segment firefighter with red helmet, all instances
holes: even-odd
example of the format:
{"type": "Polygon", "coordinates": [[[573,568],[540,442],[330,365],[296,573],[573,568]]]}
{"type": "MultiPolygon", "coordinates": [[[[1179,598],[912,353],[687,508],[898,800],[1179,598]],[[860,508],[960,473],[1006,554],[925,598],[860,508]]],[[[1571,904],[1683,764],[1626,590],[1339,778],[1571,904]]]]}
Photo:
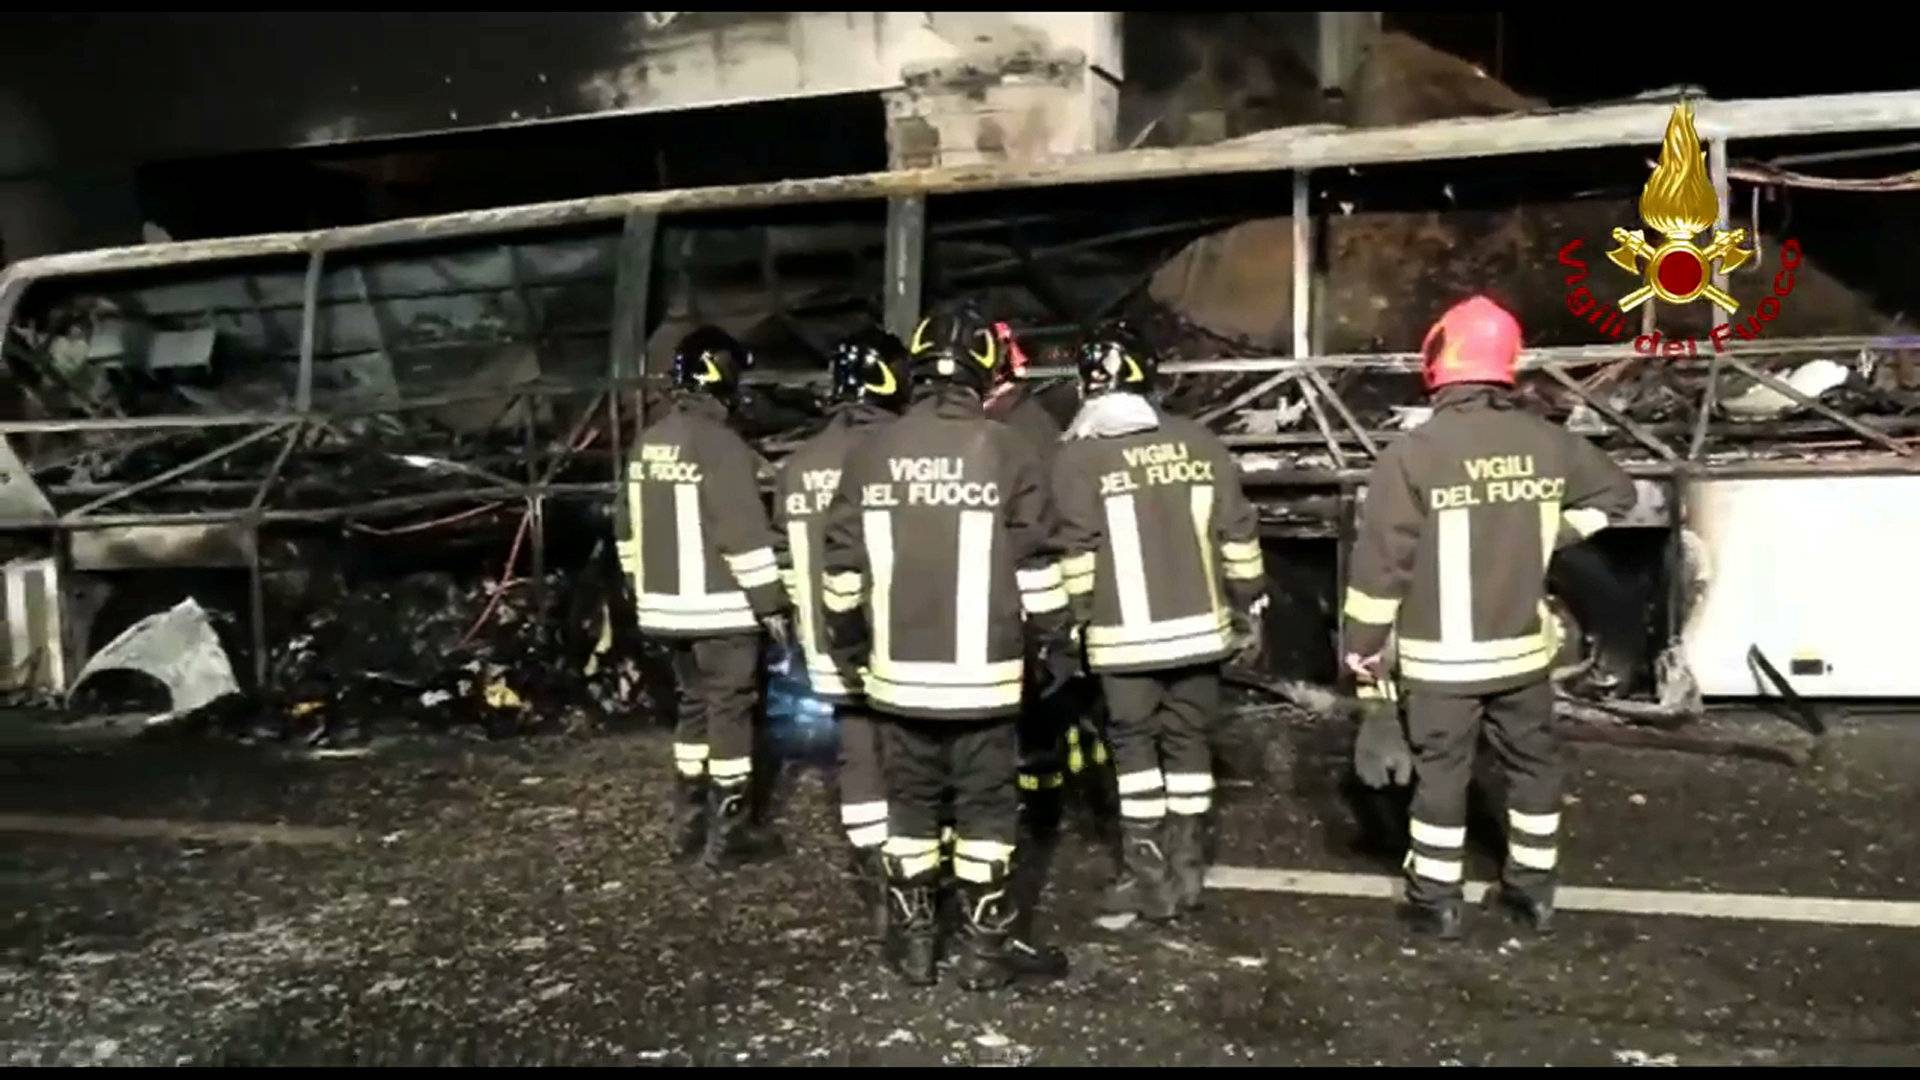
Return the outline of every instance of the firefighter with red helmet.
{"type": "MultiPolygon", "coordinates": [[[[1097,687],[1092,679],[1078,676],[1062,680],[1030,667],[1018,729],[1020,737],[1021,861],[1015,869],[1015,892],[1022,897],[1022,918],[1030,917],[1051,870],[1068,793],[1074,792],[1093,832],[1118,844],[1114,829],[1117,800],[1114,771],[1097,720],[1097,687]]],[[[1064,436],[1059,422],[1021,375],[1029,363],[1008,322],[994,322],[988,326],[1004,357],[984,400],[985,414],[1012,429],[1031,445],[1041,464],[1043,483],[1050,487],[1053,464],[1064,436]]],[[[982,321],[977,313],[967,310],[963,316],[982,321]]]]}
{"type": "MultiPolygon", "coordinates": [[[[1544,602],[1546,570],[1556,547],[1579,542],[1631,510],[1635,487],[1623,470],[1591,443],[1518,407],[1511,393],[1523,335],[1515,316],[1487,297],[1477,295],[1449,309],[1422,341],[1422,373],[1433,404],[1432,418],[1384,451],[1370,474],[1343,607],[1346,665],[1365,688],[1394,678],[1402,692],[1415,775],[1406,870],[1410,920],[1415,932],[1453,939],[1461,932],[1467,792],[1475,749],[1483,730],[1509,781],[1506,858],[1499,898],[1511,916],[1541,932],[1549,930],[1553,909],[1562,781],[1548,676],[1557,644],[1544,602]],[[1382,662],[1391,636],[1396,656],[1393,673],[1382,662]]],[[[1356,771],[1379,782],[1397,739],[1376,729],[1399,721],[1391,710],[1374,710],[1356,745],[1356,771]]]]}
{"type": "Polygon", "coordinates": [[[996,374],[994,386],[989,389],[984,405],[987,415],[1013,428],[1029,441],[1044,464],[1050,465],[1063,433],[1060,423],[1021,377],[1028,362],[1009,324],[1003,321],[990,324],[991,331],[1006,357],[1006,362],[996,374]]]}

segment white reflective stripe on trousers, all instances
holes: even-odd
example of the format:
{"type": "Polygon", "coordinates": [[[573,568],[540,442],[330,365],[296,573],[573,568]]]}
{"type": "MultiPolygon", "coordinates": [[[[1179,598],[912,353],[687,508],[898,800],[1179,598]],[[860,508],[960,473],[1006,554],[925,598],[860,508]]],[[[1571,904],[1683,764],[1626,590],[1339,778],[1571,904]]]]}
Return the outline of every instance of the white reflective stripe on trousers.
{"type": "Polygon", "coordinates": [[[685,777],[698,777],[706,774],[706,760],[709,755],[709,748],[707,744],[676,743],[673,746],[677,773],[685,777]]]}
{"type": "Polygon", "coordinates": [[[1561,814],[1557,811],[1546,813],[1530,813],[1509,809],[1508,814],[1510,826],[1516,831],[1536,837],[1548,838],[1554,836],[1560,825],[1561,814]]]}
{"type": "Polygon", "coordinates": [[[841,818],[844,825],[852,826],[870,824],[877,821],[886,821],[890,807],[886,800],[873,800],[859,803],[843,803],[840,807],[841,818]]]}
{"type": "Polygon", "coordinates": [[[1417,876],[1444,883],[1459,883],[1463,877],[1463,862],[1458,860],[1438,859],[1410,852],[1408,863],[1409,868],[1417,876]]]}
{"type": "Polygon", "coordinates": [[[955,877],[974,883],[989,883],[1004,875],[1010,863],[1014,849],[1013,845],[997,841],[957,838],[954,844],[953,867],[955,877]]]}
{"type": "Polygon", "coordinates": [[[1464,847],[1467,829],[1463,826],[1438,826],[1413,817],[1410,821],[1410,836],[1415,842],[1435,848],[1456,849],[1464,847]]]}
{"type": "Polygon", "coordinates": [[[888,823],[883,820],[873,824],[847,828],[846,834],[851,845],[857,848],[869,848],[881,846],[888,837],[888,823]]]}
{"type": "Polygon", "coordinates": [[[1016,571],[1016,580],[1019,590],[1023,592],[1044,592],[1060,586],[1063,579],[1061,570],[1058,564],[1050,564],[1032,569],[1020,569],[1016,571]]]}
{"type": "Polygon", "coordinates": [[[1546,871],[1554,869],[1557,863],[1557,850],[1552,847],[1537,847],[1510,842],[1508,846],[1509,857],[1515,865],[1529,869],[1546,871]]]}
{"type": "Polygon", "coordinates": [[[1192,773],[1166,772],[1165,777],[1165,787],[1169,794],[1189,795],[1210,793],[1216,788],[1212,773],[1192,773]]]}
{"type": "Polygon", "coordinates": [[[909,878],[917,877],[934,869],[940,861],[940,841],[932,839],[923,839],[889,835],[885,840],[882,848],[883,854],[898,864],[898,873],[909,878]]]}

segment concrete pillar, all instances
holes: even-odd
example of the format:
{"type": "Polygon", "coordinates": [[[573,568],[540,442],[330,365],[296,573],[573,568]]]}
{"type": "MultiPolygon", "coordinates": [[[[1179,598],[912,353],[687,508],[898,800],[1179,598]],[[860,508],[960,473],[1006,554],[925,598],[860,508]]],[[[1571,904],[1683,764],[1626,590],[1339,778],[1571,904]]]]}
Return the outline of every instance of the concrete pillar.
{"type": "Polygon", "coordinates": [[[1342,100],[1349,79],[1357,69],[1366,49],[1381,31],[1382,12],[1331,12],[1316,12],[1316,24],[1314,66],[1323,99],[1342,100]]]}
{"type": "Polygon", "coordinates": [[[1113,149],[1117,117],[1120,70],[1119,12],[1017,13],[940,13],[931,25],[957,49],[953,57],[912,63],[902,68],[903,86],[885,93],[890,165],[897,169],[1003,161],[1032,161],[1113,149]]]}

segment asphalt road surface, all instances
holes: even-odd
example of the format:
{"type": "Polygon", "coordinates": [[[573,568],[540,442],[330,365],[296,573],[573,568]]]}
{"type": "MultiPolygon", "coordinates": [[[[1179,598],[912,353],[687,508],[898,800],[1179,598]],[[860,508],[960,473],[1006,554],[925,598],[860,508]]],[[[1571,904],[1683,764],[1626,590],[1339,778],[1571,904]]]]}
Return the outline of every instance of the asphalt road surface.
{"type": "MultiPolygon", "coordinates": [[[[0,868],[0,1062],[19,1064],[1296,1064],[1920,1064],[1920,930],[1568,912],[1552,940],[1529,939],[1489,912],[1474,912],[1465,942],[1442,946],[1410,942],[1387,902],[1212,890],[1206,909],[1169,932],[1104,931],[1089,919],[1105,863],[1092,841],[1070,833],[1041,923],[1074,961],[1067,980],[989,995],[905,988],[880,967],[844,875],[823,775],[791,765],[778,809],[784,856],[721,878],[665,859],[669,742],[658,733],[481,743],[445,738],[386,742],[362,759],[291,762],[257,750],[201,745],[128,748],[114,755],[0,760],[0,868]],[[68,822],[91,822],[96,836],[35,834],[68,822]]],[[[1835,731],[1808,767],[1588,745],[1573,747],[1563,869],[1573,885],[1919,900],[1920,725],[1879,719],[1835,731]]],[[[1342,734],[1327,725],[1264,719],[1224,795],[1220,861],[1241,866],[1392,873],[1394,843],[1362,825],[1377,810],[1340,786],[1342,734]]],[[[1495,864],[1484,854],[1469,873],[1490,878],[1495,864]]]]}

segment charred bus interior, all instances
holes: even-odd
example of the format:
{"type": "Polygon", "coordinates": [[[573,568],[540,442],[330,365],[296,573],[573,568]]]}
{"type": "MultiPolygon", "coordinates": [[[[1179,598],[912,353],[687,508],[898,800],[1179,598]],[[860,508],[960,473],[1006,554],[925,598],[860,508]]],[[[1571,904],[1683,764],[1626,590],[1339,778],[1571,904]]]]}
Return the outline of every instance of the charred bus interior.
{"type": "MultiPolygon", "coordinates": [[[[15,661],[58,653],[66,674],[135,621],[193,595],[243,682],[298,728],[356,693],[418,711],[452,701],[506,730],[559,700],[565,712],[633,713],[653,687],[621,613],[604,512],[635,430],[658,405],[665,354],[693,325],[719,323],[746,341],[759,359],[742,423],[771,463],[820,422],[825,361],[834,340],[870,320],[908,329],[918,312],[963,299],[1012,324],[1049,408],[1064,422],[1076,405],[1066,350],[1080,332],[1110,317],[1133,320],[1163,354],[1168,407],[1200,418],[1228,439],[1260,509],[1276,588],[1265,667],[1248,680],[1301,702],[1334,679],[1343,556],[1372,455],[1423,416],[1414,352],[1431,314],[1464,292],[1489,291],[1521,315],[1533,347],[1520,390],[1533,408],[1603,443],[1642,481],[1636,519],[1555,560],[1567,702],[1616,719],[1674,721],[1740,688],[1688,675],[1688,627],[1716,588],[1751,590],[1767,576],[1725,584],[1718,525],[1697,522],[1715,483],[1847,481],[1867,505],[1910,480],[1920,386],[1905,316],[1912,286],[1884,270],[1910,194],[1894,182],[1813,181],[1802,169],[1882,169],[1880,130],[1920,126],[1910,94],[1811,100],[1805,121],[1766,120],[1752,102],[1700,105],[1729,227],[1746,229],[1756,258],[1725,284],[1745,315],[1773,299],[1754,335],[1715,335],[1705,306],[1635,310],[1616,335],[1580,315],[1576,289],[1607,305],[1634,283],[1606,259],[1615,226],[1632,226],[1667,102],[1574,113],[1591,130],[1630,125],[1565,147],[1497,120],[1411,125],[1346,151],[1326,129],[1272,131],[1218,147],[1115,155],[1096,168],[925,171],[583,199],[302,233],[194,241],[35,260],[9,269],[3,292],[10,402],[6,540],[14,557],[48,559],[39,605],[63,612],[14,635],[15,661]]],[[[1810,696],[1913,696],[1890,685],[1818,684],[1838,661],[1756,641],[1751,646],[1810,696]]],[[[42,671],[15,676],[21,691],[59,690],[42,671]]],[[[1755,666],[1748,695],[1783,692],[1755,666]]]]}

